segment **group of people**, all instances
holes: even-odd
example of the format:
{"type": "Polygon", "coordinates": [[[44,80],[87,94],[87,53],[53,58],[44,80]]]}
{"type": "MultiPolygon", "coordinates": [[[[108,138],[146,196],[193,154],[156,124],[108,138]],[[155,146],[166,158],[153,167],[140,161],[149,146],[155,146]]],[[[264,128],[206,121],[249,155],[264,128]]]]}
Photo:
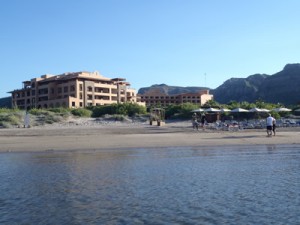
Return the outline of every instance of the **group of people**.
{"type": "Polygon", "coordinates": [[[266,120],[267,135],[270,136],[272,136],[272,132],[275,137],[276,132],[276,119],[273,117],[272,116],[270,113],[266,120]]]}
{"type": "MultiPolygon", "coordinates": [[[[192,117],[192,121],[193,129],[195,130],[199,130],[199,126],[201,126],[203,130],[204,129],[205,129],[206,118],[205,114],[198,116],[197,113],[193,113],[192,117]],[[200,120],[200,124],[199,122],[200,120]]],[[[266,120],[267,135],[269,136],[276,135],[276,120],[270,113],[266,120]]]]}
{"type": "Polygon", "coordinates": [[[201,126],[203,130],[205,129],[206,117],[204,113],[202,115],[198,116],[197,113],[194,113],[192,116],[192,121],[193,129],[199,130],[199,126],[201,126]]]}

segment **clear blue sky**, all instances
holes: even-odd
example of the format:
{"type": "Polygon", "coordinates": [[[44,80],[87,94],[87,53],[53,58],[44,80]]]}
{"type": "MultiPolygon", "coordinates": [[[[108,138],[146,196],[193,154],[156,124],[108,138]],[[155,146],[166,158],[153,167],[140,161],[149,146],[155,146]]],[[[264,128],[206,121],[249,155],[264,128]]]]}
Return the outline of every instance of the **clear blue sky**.
{"type": "Polygon", "coordinates": [[[21,82],[45,74],[60,74],[65,72],[88,71],[98,71],[103,75],[110,78],[123,77],[137,90],[142,87],[163,83],[176,86],[206,86],[210,88],[216,88],[229,78],[236,77],[245,77],[257,73],[273,74],[282,70],[287,63],[299,63],[300,47],[300,0],[273,1],[269,0],[109,0],[0,0],[0,26],[1,30],[0,41],[0,56],[1,68],[0,97],[10,96],[6,92],[23,87],[21,82]]]}

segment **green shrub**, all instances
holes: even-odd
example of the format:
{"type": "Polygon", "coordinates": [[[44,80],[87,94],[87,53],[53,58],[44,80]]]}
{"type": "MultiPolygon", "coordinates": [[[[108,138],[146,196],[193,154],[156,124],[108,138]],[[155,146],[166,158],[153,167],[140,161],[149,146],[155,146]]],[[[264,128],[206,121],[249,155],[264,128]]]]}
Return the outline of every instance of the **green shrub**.
{"type": "Polygon", "coordinates": [[[62,121],[63,119],[63,117],[59,115],[54,114],[50,114],[46,116],[45,115],[44,121],[45,119],[45,123],[51,124],[62,121]]]}
{"type": "Polygon", "coordinates": [[[81,108],[77,108],[79,109],[72,109],[71,112],[74,116],[85,117],[91,117],[92,113],[92,111],[87,109],[81,108]]]}
{"type": "Polygon", "coordinates": [[[17,111],[12,111],[14,112],[10,112],[6,113],[0,112],[0,125],[6,127],[8,127],[20,125],[23,123],[23,118],[22,113],[17,111]]]}
{"type": "Polygon", "coordinates": [[[92,109],[92,113],[91,116],[95,118],[96,117],[100,117],[104,115],[111,115],[116,113],[113,113],[112,106],[110,105],[105,105],[103,106],[97,106],[92,109]]]}
{"type": "Polygon", "coordinates": [[[127,103],[125,104],[127,108],[127,115],[129,116],[133,116],[137,114],[146,114],[146,107],[139,105],[135,103],[127,103]]]}
{"type": "Polygon", "coordinates": [[[17,115],[13,114],[9,115],[8,115],[7,119],[8,117],[8,122],[9,122],[13,125],[18,125],[22,122],[19,120],[21,120],[17,115]]]}
{"type": "Polygon", "coordinates": [[[16,108],[11,109],[7,108],[0,108],[0,113],[15,113],[20,112],[20,110],[16,108]]]}
{"type": "Polygon", "coordinates": [[[93,108],[92,109],[92,117],[100,117],[104,115],[114,115],[116,114],[128,116],[133,116],[139,114],[145,114],[146,112],[146,108],[135,103],[122,103],[118,104],[114,104],[101,106],[97,106],[93,108]]]}
{"type": "Polygon", "coordinates": [[[68,108],[58,107],[60,108],[49,108],[49,111],[59,114],[61,116],[65,117],[70,115],[70,111],[72,111],[68,108]]]}
{"type": "Polygon", "coordinates": [[[31,109],[28,111],[29,113],[30,114],[38,116],[43,115],[50,115],[48,114],[53,113],[47,110],[43,109],[32,108],[34,109],[31,109]]]}
{"type": "Polygon", "coordinates": [[[191,111],[197,108],[199,108],[199,106],[195,104],[189,103],[184,103],[180,105],[169,105],[166,109],[165,114],[166,118],[190,118],[191,116],[191,111]]]}

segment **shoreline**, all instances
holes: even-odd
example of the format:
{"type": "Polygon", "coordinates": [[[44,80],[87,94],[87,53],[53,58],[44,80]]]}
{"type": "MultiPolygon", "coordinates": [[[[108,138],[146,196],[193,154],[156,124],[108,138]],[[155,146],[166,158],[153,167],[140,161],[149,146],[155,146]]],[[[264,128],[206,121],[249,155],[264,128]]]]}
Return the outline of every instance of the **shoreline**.
{"type": "Polygon", "coordinates": [[[195,131],[192,128],[190,122],[172,122],[162,126],[153,126],[143,123],[126,123],[74,125],[70,126],[64,125],[51,125],[29,128],[22,128],[0,129],[0,152],[29,152],[62,151],[109,150],[115,149],[148,148],[183,147],[196,147],[213,146],[218,147],[223,146],[252,145],[265,145],[300,144],[300,127],[294,127],[278,128],[276,136],[267,137],[265,129],[251,129],[236,131],[223,131],[210,129],[195,131]]]}

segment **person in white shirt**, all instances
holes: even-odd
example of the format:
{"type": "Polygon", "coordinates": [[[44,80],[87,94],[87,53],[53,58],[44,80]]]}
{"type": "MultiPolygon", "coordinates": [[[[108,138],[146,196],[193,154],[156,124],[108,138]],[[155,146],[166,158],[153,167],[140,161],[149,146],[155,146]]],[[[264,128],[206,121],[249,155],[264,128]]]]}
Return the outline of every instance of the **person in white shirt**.
{"type": "MultiPolygon", "coordinates": [[[[270,136],[272,136],[273,125],[275,120],[271,115],[270,113],[266,120],[267,131],[267,135],[270,136]]],[[[274,134],[275,136],[275,133],[274,134]]]]}

